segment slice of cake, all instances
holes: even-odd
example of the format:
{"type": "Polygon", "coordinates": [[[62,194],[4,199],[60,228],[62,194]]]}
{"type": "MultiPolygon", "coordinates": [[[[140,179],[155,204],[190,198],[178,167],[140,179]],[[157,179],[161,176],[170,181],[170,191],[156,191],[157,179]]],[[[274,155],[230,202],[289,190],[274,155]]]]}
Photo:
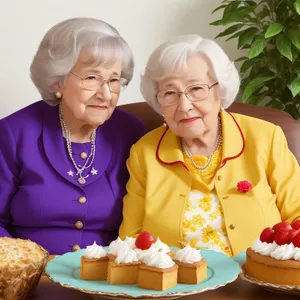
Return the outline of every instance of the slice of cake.
{"type": "Polygon", "coordinates": [[[281,222],[275,225],[271,228],[269,227],[263,230],[260,236],[247,251],[245,269],[246,274],[251,277],[264,282],[282,285],[291,285],[295,286],[300,285],[300,227],[299,221],[295,221],[294,223],[290,224],[286,222],[281,222]]]}
{"type": "Polygon", "coordinates": [[[207,273],[207,264],[204,258],[202,258],[200,251],[192,247],[188,244],[187,246],[180,250],[176,252],[173,260],[178,266],[178,282],[186,284],[197,284],[206,279],[207,273]]]}
{"type": "Polygon", "coordinates": [[[127,246],[122,245],[115,255],[115,259],[110,258],[108,265],[108,269],[107,282],[110,284],[136,284],[137,282],[139,265],[141,264],[138,259],[135,252],[127,246]]]}
{"type": "Polygon", "coordinates": [[[108,260],[108,256],[106,252],[103,247],[98,245],[94,241],[93,245],[87,246],[82,256],[81,255],[80,274],[81,278],[85,280],[105,280],[107,276],[108,260]]]}
{"type": "Polygon", "coordinates": [[[117,253],[121,248],[127,247],[127,245],[126,245],[119,236],[116,240],[112,241],[109,245],[109,251],[108,256],[110,260],[115,260],[117,253]]]}
{"type": "Polygon", "coordinates": [[[178,267],[173,261],[170,256],[165,253],[161,251],[154,251],[153,253],[149,252],[149,255],[143,257],[143,264],[140,265],[138,275],[138,286],[141,288],[153,290],[159,290],[163,291],[173,287],[177,285],[177,281],[178,267]]]}

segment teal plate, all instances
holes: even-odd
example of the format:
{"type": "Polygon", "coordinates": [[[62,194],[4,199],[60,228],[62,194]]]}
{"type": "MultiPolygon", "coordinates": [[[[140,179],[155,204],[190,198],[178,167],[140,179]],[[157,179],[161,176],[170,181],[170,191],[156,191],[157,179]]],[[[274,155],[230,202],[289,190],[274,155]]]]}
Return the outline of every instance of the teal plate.
{"type": "MultiPolygon", "coordinates": [[[[175,287],[164,291],[159,291],[142,289],[135,285],[111,285],[104,281],[88,281],[80,279],[80,259],[83,253],[84,249],[74,252],[70,252],[63,255],[55,257],[52,261],[48,262],[46,269],[47,276],[53,281],[64,287],[78,290],[82,292],[90,294],[95,298],[96,295],[107,298],[125,298],[130,299],[163,298],[173,299],[188,295],[194,294],[216,289],[236,280],[241,270],[239,264],[234,260],[221,253],[210,250],[201,249],[201,253],[207,262],[208,267],[206,280],[194,285],[183,284],[179,284],[175,287]]],[[[177,248],[172,247],[175,251],[177,248]]]]}

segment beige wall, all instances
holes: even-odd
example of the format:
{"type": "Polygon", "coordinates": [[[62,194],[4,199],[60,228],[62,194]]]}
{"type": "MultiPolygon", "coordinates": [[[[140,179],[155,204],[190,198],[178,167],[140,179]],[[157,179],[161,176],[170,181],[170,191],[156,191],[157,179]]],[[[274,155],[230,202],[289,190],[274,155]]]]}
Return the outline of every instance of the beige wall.
{"type": "MultiPolygon", "coordinates": [[[[139,76],[151,51],[160,43],[170,37],[182,34],[195,33],[213,39],[223,28],[207,25],[217,18],[219,14],[211,15],[212,10],[220,4],[221,0],[53,0],[49,1],[43,0],[0,0],[0,34],[1,38],[0,49],[1,70],[0,75],[1,96],[0,105],[0,118],[5,116],[41,98],[32,83],[29,76],[29,66],[40,41],[47,30],[56,23],[70,17],[93,17],[101,19],[115,26],[132,47],[135,56],[136,66],[134,78],[132,83],[120,98],[119,104],[143,101],[139,89],[139,76]]],[[[242,54],[236,49],[235,39],[225,43],[225,39],[218,40],[233,61],[242,54]]]]}

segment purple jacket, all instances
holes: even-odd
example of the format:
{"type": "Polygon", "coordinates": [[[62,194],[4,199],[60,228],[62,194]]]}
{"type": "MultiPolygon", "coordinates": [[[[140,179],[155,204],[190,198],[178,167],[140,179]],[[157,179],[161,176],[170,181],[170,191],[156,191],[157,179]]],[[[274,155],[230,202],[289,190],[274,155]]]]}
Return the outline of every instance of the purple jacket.
{"type": "MultiPolygon", "coordinates": [[[[122,217],[122,201],[126,191],[125,185],[128,179],[128,173],[126,167],[126,161],[129,156],[130,147],[145,133],[145,127],[141,120],[134,116],[116,108],[111,118],[97,129],[95,160],[93,166],[96,171],[88,177],[85,185],[80,185],[77,180],[76,172],[68,156],[59,120],[58,106],[52,107],[43,102],[39,101],[14,113],[0,121],[0,236],[11,236],[26,239],[30,239],[41,245],[52,254],[60,254],[71,251],[74,244],[84,248],[95,241],[101,245],[106,245],[117,237],[119,227],[122,217]]],[[[90,153],[90,143],[72,143],[74,160],[79,164],[84,161],[79,155],[83,152],[90,153]]]]}

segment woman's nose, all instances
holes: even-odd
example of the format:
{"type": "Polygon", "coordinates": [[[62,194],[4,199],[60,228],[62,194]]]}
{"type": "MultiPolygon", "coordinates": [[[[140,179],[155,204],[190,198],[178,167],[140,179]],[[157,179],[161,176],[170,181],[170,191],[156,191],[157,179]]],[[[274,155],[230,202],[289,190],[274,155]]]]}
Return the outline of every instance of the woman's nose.
{"type": "Polygon", "coordinates": [[[178,101],[178,107],[180,110],[181,111],[185,112],[190,110],[192,108],[192,104],[191,101],[190,101],[185,93],[181,93],[178,101]]]}
{"type": "Polygon", "coordinates": [[[103,100],[110,101],[112,99],[112,95],[108,85],[109,84],[105,82],[100,88],[97,92],[97,94],[99,93],[102,97],[103,98],[105,99],[103,100]]]}

